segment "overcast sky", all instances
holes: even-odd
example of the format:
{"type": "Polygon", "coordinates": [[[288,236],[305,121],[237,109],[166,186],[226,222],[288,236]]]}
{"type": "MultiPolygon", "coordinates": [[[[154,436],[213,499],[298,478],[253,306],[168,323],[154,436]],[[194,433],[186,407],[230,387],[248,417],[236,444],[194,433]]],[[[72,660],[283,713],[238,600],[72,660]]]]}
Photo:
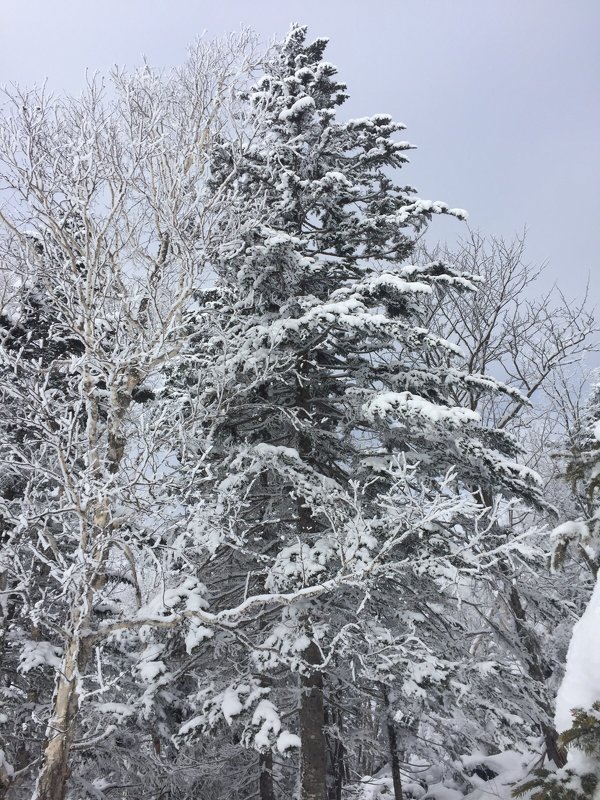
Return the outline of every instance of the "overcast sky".
{"type": "MultiPolygon", "coordinates": [[[[209,38],[251,24],[266,40],[285,34],[291,21],[307,23],[313,35],[332,39],[327,58],[338,66],[341,78],[348,83],[351,98],[343,112],[355,117],[386,111],[407,125],[406,138],[418,146],[404,177],[425,197],[468,209],[470,225],[488,233],[510,235],[528,226],[528,258],[533,263],[548,262],[548,277],[572,297],[582,292],[589,276],[591,299],[600,306],[600,202],[600,0],[305,0],[301,3],[263,0],[0,0],[0,81],[31,84],[47,77],[53,90],[76,92],[82,85],[85,67],[106,71],[114,64],[136,66],[144,53],[155,66],[172,66],[184,61],[187,43],[205,30],[209,38]]],[[[441,239],[460,229],[460,222],[433,220],[441,239]]]]}

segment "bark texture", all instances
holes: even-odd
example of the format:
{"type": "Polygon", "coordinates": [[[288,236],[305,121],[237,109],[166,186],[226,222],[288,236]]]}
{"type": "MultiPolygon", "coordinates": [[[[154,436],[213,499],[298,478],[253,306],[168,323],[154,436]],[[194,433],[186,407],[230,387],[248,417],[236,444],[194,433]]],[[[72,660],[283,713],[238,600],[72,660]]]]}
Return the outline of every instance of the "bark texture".
{"type": "Polygon", "coordinates": [[[398,749],[397,736],[395,727],[393,722],[387,722],[387,729],[390,752],[390,762],[393,782],[394,796],[394,800],[403,800],[403,796],[400,767],[400,757],[398,749]]]}
{"type": "Polygon", "coordinates": [[[328,754],[328,800],[342,800],[344,786],[349,777],[347,773],[346,754],[346,749],[343,742],[343,716],[339,708],[330,707],[325,707],[325,720],[327,727],[326,737],[328,754]]]}
{"type": "MultiPolygon", "coordinates": [[[[301,800],[327,800],[326,740],[324,730],[325,718],[323,692],[323,675],[321,671],[315,670],[309,674],[300,676],[301,697],[299,717],[301,746],[300,780],[301,784],[301,800]]],[[[318,664],[321,660],[321,654],[315,642],[312,642],[304,653],[305,660],[310,664],[318,664]]]]}
{"type": "Polygon", "coordinates": [[[78,665],[80,654],[80,640],[74,636],[69,642],[63,660],[63,668],[57,679],[54,701],[54,711],[48,727],[47,737],[42,766],[32,800],[64,800],[69,772],[69,760],[79,702],[78,681],[78,665]]]}
{"type": "Polygon", "coordinates": [[[273,773],[273,760],[271,751],[260,752],[259,759],[259,792],[260,800],[274,800],[273,773]]]}
{"type": "Polygon", "coordinates": [[[397,731],[391,713],[389,693],[385,687],[383,690],[383,697],[387,715],[387,720],[386,724],[390,755],[390,763],[393,783],[394,795],[394,800],[403,800],[403,795],[400,766],[401,758],[398,743],[397,731]]]}

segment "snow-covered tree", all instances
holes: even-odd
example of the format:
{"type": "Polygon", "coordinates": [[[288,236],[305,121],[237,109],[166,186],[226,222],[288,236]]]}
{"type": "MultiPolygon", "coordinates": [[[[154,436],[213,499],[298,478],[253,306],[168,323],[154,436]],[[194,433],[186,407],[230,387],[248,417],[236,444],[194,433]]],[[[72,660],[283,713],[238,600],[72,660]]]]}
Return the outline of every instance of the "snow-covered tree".
{"type": "Polygon", "coordinates": [[[597,676],[600,663],[600,638],[598,634],[598,616],[600,605],[600,591],[598,579],[600,544],[600,486],[598,480],[600,461],[600,394],[597,383],[593,388],[590,396],[571,438],[572,451],[567,473],[585,514],[578,519],[561,524],[552,534],[554,546],[553,565],[556,569],[563,567],[568,553],[574,550],[583,554],[585,563],[596,581],[591,597],[581,617],[574,626],[567,654],[564,675],[556,697],[555,725],[560,735],[559,742],[567,751],[566,763],[559,770],[535,769],[533,776],[519,787],[519,793],[531,792],[532,797],[549,797],[555,800],[582,800],[596,796],[600,763],[600,683],[597,676]]]}
{"type": "Polygon", "coordinates": [[[460,603],[458,575],[480,573],[501,544],[488,524],[477,525],[482,501],[491,493],[540,503],[537,476],[514,461],[519,450],[510,434],[481,425],[478,413],[452,402],[453,392],[515,392],[453,363],[459,349],[426,326],[431,296],[476,290],[468,275],[440,261],[417,267],[408,261],[418,235],[434,214],[465,215],[438,202],[424,201],[391,177],[404,164],[410,145],[395,138],[402,126],[383,114],[339,123],[334,115],[347,96],[334,67],[323,59],[326,39],[307,44],[306,29],[296,26],[271,55],[262,78],[247,95],[248,108],[241,137],[218,145],[211,164],[211,185],[229,210],[214,229],[207,249],[218,280],[210,291],[199,294],[195,320],[199,333],[192,347],[198,360],[197,376],[181,375],[211,414],[210,480],[205,481],[194,515],[215,556],[230,569],[229,593],[243,600],[297,593],[281,614],[259,613],[244,633],[254,645],[256,673],[279,676],[283,667],[299,673],[300,796],[305,800],[323,800],[327,791],[326,702],[328,683],[352,647],[367,643],[383,607],[396,603],[405,615],[396,631],[376,631],[377,650],[385,640],[397,651],[397,668],[408,685],[419,667],[441,674],[445,666],[425,657],[434,637],[419,645],[419,611],[444,601],[460,603]]]}
{"type": "MultiPolygon", "coordinates": [[[[583,357],[597,346],[593,338],[599,332],[586,298],[570,302],[556,287],[544,288],[544,269],[527,263],[524,234],[511,240],[486,237],[472,230],[451,250],[439,247],[422,251],[420,259],[443,258],[482,279],[476,297],[456,295],[433,299],[431,306],[431,326],[440,335],[446,336],[462,348],[464,367],[472,372],[500,377],[521,395],[482,393],[477,387],[465,386],[453,395],[454,401],[479,412],[486,423],[510,431],[524,448],[523,462],[540,473],[544,483],[544,493],[555,513],[539,515],[533,520],[543,528],[538,536],[529,538],[529,551],[497,561],[487,597],[479,592],[474,620],[478,627],[489,618],[490,636],[482,639],[479,648],[483,654],[486,640],[491,643],[490,658],[513,664],[511,680],[514,694],[520,696],[521,715],[535,722],[531,733],[542,727],[550,760],[562,761],[553,727],[554,697],[561,678],[564,653],[572,624],[589,593],[586,580],[581,581],[581,564],[573,563],[564,572],[551,574],[547,567],[551,546],[544,524],[556,525],[556,514],[564,518],[579,512],[565,483],[558,455],[576,420],[581,389],[585,379],[583,357]]],[[[532,522],[531,513],[518,515],[514,510],[501,521],[508,532],[521,531],[532,522]]]]}
{"type": "MultiPolygon", "coordinates": [[[[23,799],[187,797],[335,800],[362,794],[346,786],[389,763],[389,791],[402,798],[405,766],[422,769],[408,794],[447,774],[454,796],[466,792],[477,759],[529,735],[540,721],[544,660],[534,620],[549,627],[558,594],[541,601],[517,584],[520,569],[539,570],[540,550],[521,539],[526,522],[514,502],[545,510],[536,473],[518,463],[526,402],[564,360],[586,347],[590,318],[569,309],[559,337],[547,305],[509,305],[529,281],[517,257],[482,290],[478,265],[440,253],[421,259],[416,243],[435,214],[464,218],[464,212],[419,197],[396,179],[411,146],[397,136],[404,127],[383,114],[341,122],[336,115],[348,95],[325,57],[326,39],[308,43],[306,28],[295,26],[258,64],[250,33],[196,46],[184,68],[162,75],[146,66],[132,74],[117,69],[108,95],[98,79],[77,100],[14,90],[0,125],[0,288],[0,657],[0,794],[23,799]]],[[[595,703],[582,702],[571,735],[595,742],[595,703]]],[[[589,535],[579,545],[589,564],[596,564],[589,535]]],[[[596,529],[592,510],[577,531],[596,529]]],[[[587,465],[577,479],[595,487],[587,465]]]]}
{"type": "Polygon", "coordinates": [[[114,73],[110,98],[98,78],[76,99],[51,97],[46,90],[11,90],[0,126],[0,185],[4,200],[0,216],[0,240],[3,284],[0,353],[2,376],[0,611],[3,633],[3,708],[2,783],[12,794],[49,800],[64,798],[68,775],[78,797],[94,791],[94,779],[109,781],[129,754],[117,734],[130,709],[107,702],[122,680],[143,682],[161,667],[159,658],[144,646],[144,634],[165,608],[202,609],[201,585],[185,575],[170,574],[157,542],[167,544],[184,510],[171,492],[177,473],[172,442],[164,439],[160,409],[144,410],[164,366],[182,348],[182,321],[205,267],[197,246],[218,212],[197,202],[205,178],[209,143],[227,123],[233,109],[226,101],[252,55],[252,37],[245,33],[216,45],[198,45],[185,68],[164,77],[145,67],[133,74],[114,73]],[[110,744],[113,758],[110,769],[85,764],[89,751],[110,744]],[[131,627],[133,640],[119,650],[119,640],[131,627]],[[120,626],[114,637],[102,629],[109,620],[120,626]],[[150,618],[144,629],[137,620],[145,607],[150,618]],[[37,787],[31,784],[39,765],[37,787]]]}

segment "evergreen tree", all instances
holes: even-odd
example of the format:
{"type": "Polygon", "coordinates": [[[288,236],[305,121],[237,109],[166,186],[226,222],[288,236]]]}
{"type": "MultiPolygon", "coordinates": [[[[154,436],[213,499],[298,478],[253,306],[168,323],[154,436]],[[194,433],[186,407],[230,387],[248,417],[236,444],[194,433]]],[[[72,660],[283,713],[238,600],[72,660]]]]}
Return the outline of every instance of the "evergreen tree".
{"type": "Polygon", "coordinates": [[[208,460],[211,472],[195,511],[196,526],[212,549],[214,559],[228,562],[239,599],[281,598],[282,614],[259,614],[245,633],[254,643],[257,672],[271,674],[285,666],[299,672],[300,783],[302,800],[321,800],[335,789],[327,785],[325,696],[329,679],[355,639],[366,641],[365,629],[374,629],[382,604],[401,603],[405,616],[398,638],[410,669],[419,661],[418,649],[408,647],[417,606],[439,601],[449,574],[482,570],[487,556],[476,523],[482,498],[494,492],[540,504],[537,476],[514,462],[519,450],[510,434],[481,426],[477,413],[451,404],[452,389],[469,385],[485,391],[503,391],[498,382],[467,373],[451,364],[457,348],[425,327],[426,299],[433,293],[474,291],[470,277],[439,261],[419,267],[406,263],[423,228],[434,214],[465,215],[440,203],[418,199],[411,188],[396,184],[391,172],[404,164],[409,145],[394,137],[403,128],[385,114],[339,123],[334,115],[347,96],[334,67],[323,59],[326,39],[307,44],[306,29],[297,25],[269,57],[265,75],[248,95],[245,133],[239,141],[219,143],[212,162],[210,186],[230,213],[221,218],[207,249],[218,280],[214,289],[198,296],[196,351],[200,378],[187,378],[216,423],[208,460]]]}

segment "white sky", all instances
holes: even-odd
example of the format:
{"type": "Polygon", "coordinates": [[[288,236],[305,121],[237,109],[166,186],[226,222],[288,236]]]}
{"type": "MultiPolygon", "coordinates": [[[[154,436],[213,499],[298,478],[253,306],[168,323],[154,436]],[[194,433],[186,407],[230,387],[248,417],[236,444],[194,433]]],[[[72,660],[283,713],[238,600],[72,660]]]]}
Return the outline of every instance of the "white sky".
{"type": "MultiPolygon", "coordinates": [[[[548,261],[548,282],[555,281],[568,296],[581,295],[590,276],[590,299],[600,305],[600,215],[597,189],[600,176],[600,0],[306,0],[302,3],[271,0],[43,0],[0,0],[0,82],[34,83],[48,77],[51,89],[74,92],[82,85],[85,67],[105,71],[115,64],[136,65],[144,53],[155,66],[174,66],[184,60],[186,45],[204,29],[211,38],[244,24],[253,26],[267,40],[284,34],[293,20],[308,24],[312,35],[331,37],[327,58],[339,66],[341,79],[348,83],[351,98],[343,111],[351,117],[386,111],[407,125],[406,138],[418,146],[403,177],[424,196],[468,209],[471,225],[489,233],[509,235],[528,226],[528,257],[533,264],[548,261]]],[[[444,238],[461,229],[458,222],[433,220],[433,232],[444,238]]]]}

